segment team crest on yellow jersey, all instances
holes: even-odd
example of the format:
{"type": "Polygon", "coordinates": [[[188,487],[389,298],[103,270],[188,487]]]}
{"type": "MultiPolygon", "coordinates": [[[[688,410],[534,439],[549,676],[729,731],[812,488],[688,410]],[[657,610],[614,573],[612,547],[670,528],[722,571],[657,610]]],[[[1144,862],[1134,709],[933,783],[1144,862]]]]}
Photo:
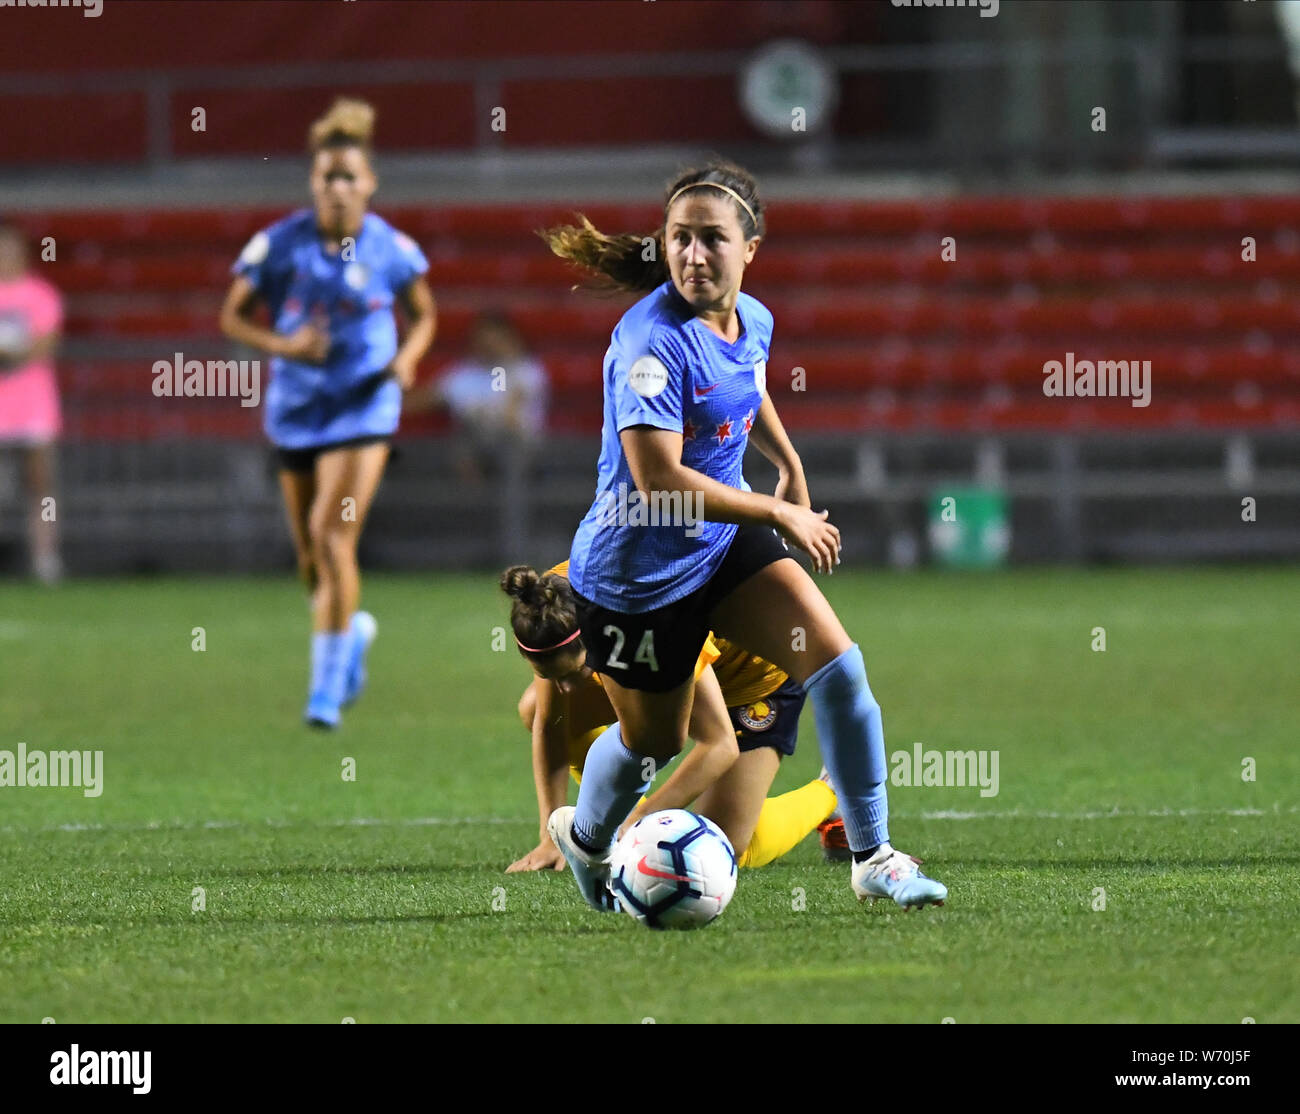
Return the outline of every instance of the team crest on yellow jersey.
{"type": "Polygon", "coordinates": [[[746,729],[753,732],[764,731],[771,727],[777,717],[777,711],[774,705],[765,700],[761,699],[743,708],[738,715],[739,720],[746,729]]]}

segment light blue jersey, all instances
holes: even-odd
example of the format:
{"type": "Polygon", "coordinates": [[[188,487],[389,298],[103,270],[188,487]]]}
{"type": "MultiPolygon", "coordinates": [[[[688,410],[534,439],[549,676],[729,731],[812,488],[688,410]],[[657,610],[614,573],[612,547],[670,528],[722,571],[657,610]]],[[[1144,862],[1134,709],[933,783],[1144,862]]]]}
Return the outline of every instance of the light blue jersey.
{"type": "Polygon", "coordinates": [[[707,583],[723,559],[737,529],[736,525],[707,521],[709,507],[691,508],[702,521],[686,522],[687,504],[671,508],[675,521],[665,522],[666,505],[636,508],[639,499],[618,434],[640,424],[683,434],[682,464],[732,488],[750,490],[741,472],[748,435],[766,394],[765,371],[773,324],[772,315],[759,301],[742,292],[736,302],[742,333],[731,345],[705,326],[669,280],[628,309],[615,329],[604,360],[604,416],[596,498],[578,528],[571,548],[569,578],[576,592],[604,608],[634,614],[656,609],[681,599],[707,583]]]}
{"type": "Polygon", "coordinates": [[[264,429],[278,448],[305,449],[368,436],[383,436],[395,432],[400,417],[401,387],[385,370],[399,349],[393,306],[396,296],[429,268],[420,246],[373,213],[366,213],[349,258],[325,252],[312,209],[294,213],[252,237],[231,270],[234,275],[247,277],[269,308],[276,332],[287,335],[312,322],[329,333],[331,344],[325,363],[317,366],[274,356],[270,362],[272,378],[265,397],[264,429]]]}

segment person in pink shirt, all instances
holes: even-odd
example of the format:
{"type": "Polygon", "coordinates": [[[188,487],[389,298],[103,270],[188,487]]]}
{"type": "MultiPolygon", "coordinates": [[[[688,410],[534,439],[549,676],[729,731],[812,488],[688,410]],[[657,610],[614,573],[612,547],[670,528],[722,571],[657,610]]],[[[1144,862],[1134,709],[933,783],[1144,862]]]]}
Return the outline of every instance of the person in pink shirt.
{"type": "Polygon", "coordinates": [[[32,569],[41,582],[54,583],[62,576],[54,502],[55,442],[63,427],[53,360],[59,342],[63,314],[62,299],[53,286],[28,270],[28,245],[20,228],[0,223],[0,448],[16,448],[23,456],[28,536],[32,569]]]}

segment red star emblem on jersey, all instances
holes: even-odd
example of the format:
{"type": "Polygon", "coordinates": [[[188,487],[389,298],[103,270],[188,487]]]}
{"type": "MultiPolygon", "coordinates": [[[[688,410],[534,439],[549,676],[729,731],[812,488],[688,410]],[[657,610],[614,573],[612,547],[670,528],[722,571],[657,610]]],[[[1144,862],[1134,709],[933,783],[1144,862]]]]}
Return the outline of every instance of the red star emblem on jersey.
{"type": "Polygon", "coordinates": [[[753,426],[753,410],[751,409],[745,417],[744,422],[743,431],[745,434],[749,433],[753,426]]]}
{"type": "Polygon", "coordinates": [[[730,437],[731,433],[732,421],[728,420],[721,423],[717,426],[716,436],[719,444],[723,443],[730,437]]]}
{"type": "Polygon", "coordinates": [[[686,420],[683,425],[683,436],[684,440],[695,440],[697,428],[691,421],[686,420]]]}

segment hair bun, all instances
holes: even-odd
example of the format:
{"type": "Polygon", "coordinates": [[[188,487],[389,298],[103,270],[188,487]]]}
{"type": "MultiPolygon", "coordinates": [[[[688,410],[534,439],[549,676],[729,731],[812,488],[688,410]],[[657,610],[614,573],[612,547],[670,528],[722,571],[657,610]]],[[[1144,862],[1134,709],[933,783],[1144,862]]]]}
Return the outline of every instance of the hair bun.
{"type": "Polygon", "coordinates": [[[526,565],[517,565],[509,568],[502,573],[500,580],[500,587],[506,594],[530,606],[535,605],[539,586],[539,575],[535,569],[526,565]]]}

